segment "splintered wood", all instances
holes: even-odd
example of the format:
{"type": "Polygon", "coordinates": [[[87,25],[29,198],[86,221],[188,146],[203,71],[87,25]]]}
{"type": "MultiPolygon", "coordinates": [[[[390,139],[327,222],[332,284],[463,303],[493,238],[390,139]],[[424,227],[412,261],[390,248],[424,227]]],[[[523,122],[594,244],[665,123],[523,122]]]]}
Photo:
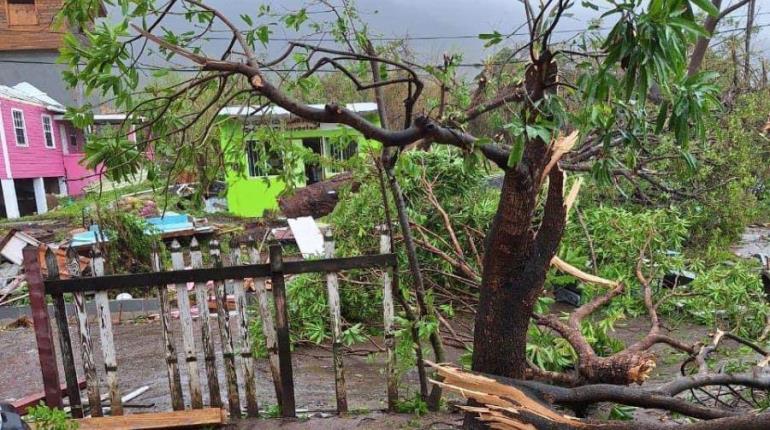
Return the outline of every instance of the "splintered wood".
{"type": "Polygon", "coordinates": [[[506,385],[487,377],[467,372],[454,367],[436,364],[426,360],[427,365],[434,368],[438,374],[444,378],[442,382],[431,380],[432,383],[459,394],[466,398],[474,400],[481,405],[476,407],[464,406],[460,408],[477,415],[478,419],[489,424],[491,428],[506,430],[536,429],[532,424],[522,421],[521,414],[533,415],[545,421],[554,423],[579,426],[580,420],[574,417],[560,414],[531,398],[523,391],[510,385],[506,385]]]}

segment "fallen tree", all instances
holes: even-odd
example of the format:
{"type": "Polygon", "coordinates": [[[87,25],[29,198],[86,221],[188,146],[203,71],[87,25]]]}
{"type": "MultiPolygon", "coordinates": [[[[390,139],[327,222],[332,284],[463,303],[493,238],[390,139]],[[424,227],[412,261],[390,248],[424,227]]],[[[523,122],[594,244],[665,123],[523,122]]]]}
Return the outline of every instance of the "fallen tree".
{"type": "MultiPolygon", "coordinates": [[[[431,382],[476,402],[478,406],[458,406],[463,410],[471,413],[494,429],[547,429],[560,430],[567,429],[638,430],[672,428],[692,430],[721,429],[764,429],[770,427],[770,413],[757,413],[736,408],[710,407],[676,397],[695,388],[703,389],[717,386],[728,387],[737,386],[766,390],[770,389],[770,375],[757,375],[765,370],[767,359],[763,359],[754,372],[737,374],[713,374],[701,367],[698,374],[679,377],[655,388],[631,387],[609,384],[592,384],[575,387],[562,387],[529,380],[521,380],[466,371],[450,366],[427,362],[443,379],[431,382]],[[602,402],[666,411],[702,421],[688,423],[664,422],[646,423],[634,421],[629,422],[582,419],[565,413],[562,409],[566,408],[581,411],[587,407],[602,402]]],[[[702,356],[710,350],[710,346],[703,346],[697,355],[702,356]]]]}
{"type": "Polygon", "coordinates": [[[338,194],[343,187],[349,186],[354,190],[358,188],[359,183],[353,180],[353,175],[347,171],[336,175],[329,179],[312,184],[302,188],[297,189],[291,194],[284,196],[279,199],[279,206],[283,214],[289,218],[295,218],[305,216],[310,216],[314,218],[319,218],[331,213],[339,200],[338,194]]]}

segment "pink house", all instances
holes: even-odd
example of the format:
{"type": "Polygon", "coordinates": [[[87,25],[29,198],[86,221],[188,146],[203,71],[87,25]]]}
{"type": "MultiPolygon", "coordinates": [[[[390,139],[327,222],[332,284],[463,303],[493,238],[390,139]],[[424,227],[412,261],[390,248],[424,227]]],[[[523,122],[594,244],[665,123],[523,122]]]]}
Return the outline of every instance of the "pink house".
{"type": "MultiPolygon", "coordinates": [[[[44,93],[28,83],[21,83],[12,87],[0,85],[0,180],[2,194],[0,216],[12,218],[38,213],[45,213],[48,209],[47,194],[62,196],[83,194],[85,186],[99,179],[100,174],[81,165],[84,154],[85,134],[64,118],[65,107],[44,93]]],[[[95,115],[95,121],[104,120],[114,121],[118,115],[95,115]]]]}

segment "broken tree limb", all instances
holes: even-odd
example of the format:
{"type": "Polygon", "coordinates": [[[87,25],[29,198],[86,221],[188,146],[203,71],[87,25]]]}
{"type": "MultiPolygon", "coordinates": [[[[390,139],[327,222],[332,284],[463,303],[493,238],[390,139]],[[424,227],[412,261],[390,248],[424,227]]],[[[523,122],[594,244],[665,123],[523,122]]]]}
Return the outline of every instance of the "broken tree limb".
{"type": "Polygon", "coordinates": [[[284,215],[289,218],[296,218],[306,216],[311,216],[317,218],[327,215],[333,211],[339,199],[338,193],[346,186],[350,186],[353,191],[357,190],[360,184],[353,179],[353,175],[348,172],[335,175],[329,179],[311,184],[305,187],[297,189],[291,194],[280,198],[278,203],[281,210],[284,215]]]}
{"type": "Polygon", "coordinates": [[[479,406],[461,408],[476,415],[495,429],[619,429],[645,429],[678,428],[692,430],[699,429],[764,429],[770,422],[770,414],[758,414],[732,409],[706,407],[678,398],[663,390],[603,384],[588,385],[572,388],[559,387],[537,382],[519,380],[465,371],[451,366],[439,365],[425,361],[444,378],[443,382],[433,382],[477,402],[479,406]],[[601,402],[608,402],[625,405],[673,412],[704,421],[681,425],[657,423],[650,425],[638,422],[612,422],[579,419],[554,410],[553,406],[589,405],[601,402]]]}

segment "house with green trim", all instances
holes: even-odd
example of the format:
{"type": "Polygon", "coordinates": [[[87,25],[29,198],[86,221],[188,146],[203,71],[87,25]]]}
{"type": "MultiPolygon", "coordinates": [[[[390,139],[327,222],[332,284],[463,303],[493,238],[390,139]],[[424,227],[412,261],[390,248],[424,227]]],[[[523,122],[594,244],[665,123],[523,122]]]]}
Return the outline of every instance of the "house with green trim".
{"type": "MultiPolygon", "coordinates": [[[[239,216],[260,217],[268,210],[278,210],[278,197],[290,187],[302,187],[327,179],[341,171],[340,165],[375,143],[368,140],[356,130],[343,125],[311,122],[296,116],[278,106],[259,107],[255,106],[230,106],[220,110],[219,115],[227,118],[219,124],[220,139],[225,159],[226,198],[230,212],[239,216]]],[[[376,102],[349,103],[345,107],[364,116],[371,121],[378,122],[376,102]]],[[[313,105],[321,110],[325,105],[313,105]]]]}

